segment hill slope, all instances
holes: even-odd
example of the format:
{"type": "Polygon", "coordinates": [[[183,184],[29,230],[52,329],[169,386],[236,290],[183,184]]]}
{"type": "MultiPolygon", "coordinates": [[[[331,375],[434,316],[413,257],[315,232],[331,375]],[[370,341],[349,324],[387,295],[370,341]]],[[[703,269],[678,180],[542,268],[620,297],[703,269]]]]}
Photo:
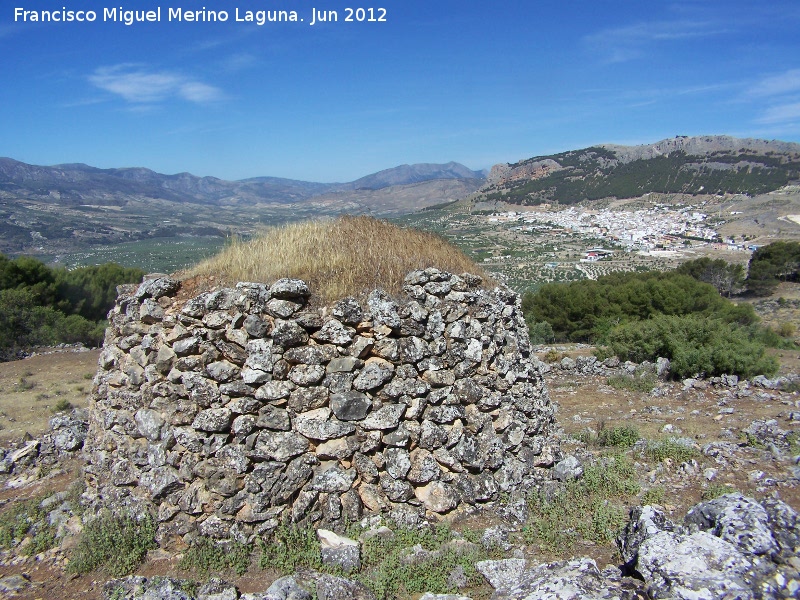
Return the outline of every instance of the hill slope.
{"type": "Polygon", "coordinates": [[[604,145],[547,156],[534,157],[514,164],[495,165],[481,194],[488,200],[502,200],[509,203],[532,205],[553,202],[568,204],[611,197],[632,198],[648,193],[713,194],[761,194],[772,191],[800,178],[800,144],[720,136],[680,137],[647,145],[635,146],[604,145]]]}

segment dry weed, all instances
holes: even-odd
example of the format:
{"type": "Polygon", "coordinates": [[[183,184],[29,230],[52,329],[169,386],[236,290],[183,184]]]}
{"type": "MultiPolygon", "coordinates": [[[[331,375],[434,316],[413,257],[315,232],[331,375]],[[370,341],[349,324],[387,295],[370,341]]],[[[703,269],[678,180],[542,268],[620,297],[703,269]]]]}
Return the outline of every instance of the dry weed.
{"type": "Polygon", "coordinates": [[[457,248],[438,236],[416,230],[402,228],[385,221],[363,216],[343,216],[333,220],[318,220],[295,223],[269,229],[263,234],[249,241],[235,240],[219,254],[202,262],[187,272],[185,277],[214,276],[219,283],[232,284],[238,281],[253,281],[269,283],[283,277],[299,278],[309,284],[314,296],[325,302],[360,293],[379,287],[390,293],[399,293],[405,274],[413,270],[434,267],[454,273],[469,272],[489,278],[480,268],[457,248]]]}

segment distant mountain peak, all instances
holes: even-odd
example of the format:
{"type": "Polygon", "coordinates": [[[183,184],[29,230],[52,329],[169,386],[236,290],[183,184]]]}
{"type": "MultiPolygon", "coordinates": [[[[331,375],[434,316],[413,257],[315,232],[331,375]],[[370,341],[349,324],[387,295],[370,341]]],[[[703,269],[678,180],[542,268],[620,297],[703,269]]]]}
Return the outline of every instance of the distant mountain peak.
{"type": "Polygon", "coordinates": [[[494,165],[482,193],[484,198],[519,204],[538,204],[554,202],[568,204],[607,198],[635,198],[647,193],[710,194],[758,194],[772,191],[800,178],[800,143],[709,135],[705,136],[679,136],[650,144],[631,146],[606,144],[544,156],[538,156],[512,164],[494,165]]]}

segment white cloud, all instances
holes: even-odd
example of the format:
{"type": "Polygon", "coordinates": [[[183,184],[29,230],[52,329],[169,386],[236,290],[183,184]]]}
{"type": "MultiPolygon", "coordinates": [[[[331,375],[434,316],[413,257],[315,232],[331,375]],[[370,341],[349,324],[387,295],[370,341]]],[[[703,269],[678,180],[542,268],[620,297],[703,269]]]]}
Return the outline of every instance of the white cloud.
{"type": "Polygon", "coordinates": [[[178,98],[195,103],[206,103],[222,99],[224,95],[220,89],[183,75],[165,71],[149,71],[140,65],[130,64],[121,64],[108,67],[99,67],[88,78],[90,83],[103,90],[119,96],[132,104],[153,104],[172,98],[178,98]]]}
{"type": "Polygon", "coordinates": [[[766,109],[760,117],[756,119],[756,122],[762,124],[772,124],[792,122],[800,120],[800,102],[792,103],[773,106],[766,109]]]}
{"type": "Polygon", "coordinates": [[[721,28],[708,21],[679,20],[681,21],[666,21],[642,22],[622,27],[605,29],[598,32],[584,37],[583,41],[603,60],[610,63],[629,61],[644,55],[646,48],[654,43],[665,42],[695,38],[704,38],[727,32],[726,28],[721,28]]]}
{"type": "Polygon", "coordinates": [[[771,97],[800,92],[800,69],[791,69],[779,74],[766,77],[759,82],[748,91],[748,95],[752,97],[771,97]]]}

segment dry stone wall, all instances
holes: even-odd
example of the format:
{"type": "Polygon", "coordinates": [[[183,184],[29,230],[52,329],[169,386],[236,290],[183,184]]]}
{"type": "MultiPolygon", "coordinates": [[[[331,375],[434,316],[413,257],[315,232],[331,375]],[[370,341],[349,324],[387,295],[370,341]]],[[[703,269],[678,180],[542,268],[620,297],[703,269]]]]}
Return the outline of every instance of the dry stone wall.
{"type": "Polygon", "coordinates": [[[379,512],[409,525],[428,515],[448,513],[463,505],[487,502],[540,478],[559,452],[549,438],[555,418],[537,363],[533,362],[518,295],[506,289],[484,290],[479,277],[428,270],[411,272],[405,279],[404,298],[394,299],[377,289],[362,301],[348,297],[326,308],[308,308],[309,288],[300,280],[282,279],[271,285],[244,283],[181,300],[180,282],[165,276],[151,277],[138,286],[122,286],[106,335],[90,409],[90,431],[85,445],[87,498],[97,509],[147,511],[157,518],[162,541],[178,534],[188,541],[197,534],[246,540],[276,527],[283,519],[334,524],[379,512]]]}

